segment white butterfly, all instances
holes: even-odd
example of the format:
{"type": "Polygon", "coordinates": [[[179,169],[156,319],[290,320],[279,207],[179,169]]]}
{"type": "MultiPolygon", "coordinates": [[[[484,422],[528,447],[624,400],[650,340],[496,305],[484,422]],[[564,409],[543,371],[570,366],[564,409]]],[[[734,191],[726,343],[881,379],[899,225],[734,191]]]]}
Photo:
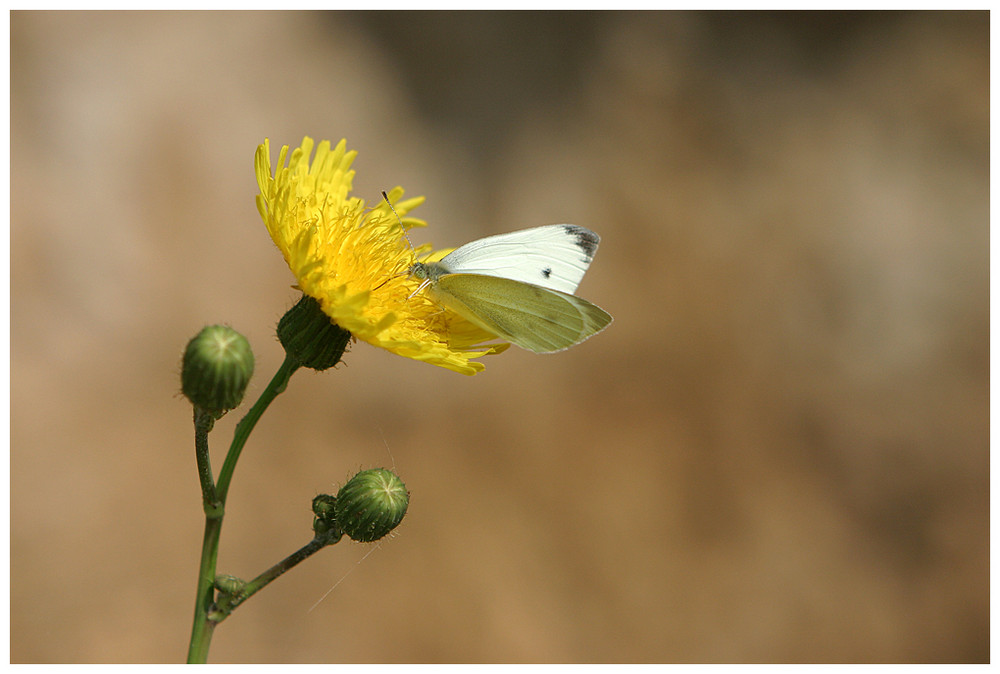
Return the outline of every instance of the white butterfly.
{"type": "Polygon", "coordinates": [[[583,227],[564,224],[544,226],[483,238],[461,246],[438,262],[415,263],[408,272],[422,281],[417,292],[425,288],[433,300],[494,335],[536,353],[556,352],[574,346],[607,327],[613,318],[601,308],[571,294],[575,291],[592,260],[600,240],[597,234],[583,227]]]}

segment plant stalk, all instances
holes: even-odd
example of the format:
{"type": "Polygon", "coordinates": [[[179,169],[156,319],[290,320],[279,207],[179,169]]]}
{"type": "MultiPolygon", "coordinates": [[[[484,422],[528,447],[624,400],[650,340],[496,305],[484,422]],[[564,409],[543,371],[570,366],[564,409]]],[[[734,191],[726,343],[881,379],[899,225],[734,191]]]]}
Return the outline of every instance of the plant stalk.
{"type": "Polygon", "coordinates": [[[219,475],[218,481],[213,487],[209,460],[207,434],[213,425],[199,418],[197,410],[195,414],[196,448],[206,519],[196,597],[196,605],[187,663],[206,663],[213,630],[220,618],[212,615],[214,610],[214,583],[225,502],[235,467],[244,446],[257,422],[272,401],[286,388],[291,376],[300,367],[297,362],[286,355],[285,360],[251,409],[236,426],[234,437],[219,475]]]}

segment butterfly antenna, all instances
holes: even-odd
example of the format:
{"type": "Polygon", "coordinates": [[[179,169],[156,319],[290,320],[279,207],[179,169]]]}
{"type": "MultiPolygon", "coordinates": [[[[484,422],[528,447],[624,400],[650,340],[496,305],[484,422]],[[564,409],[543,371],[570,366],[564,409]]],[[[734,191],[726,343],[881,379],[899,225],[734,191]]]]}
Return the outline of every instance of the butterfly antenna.
{"type": "Polygon", "coordinates": [[[411,250],[416,251],[410,240],[403,224],[401,218],[395,210],[385,190],[380,192],[387,205],[396,217],[405,238],[411,250]]]}
{"type": "MultiPolygon", "coordinates": [[[[385,190],[381,190],[381,194],[385,202],[397,219],[402,233],[410,249],[415,253],[415,249],[412,244],[403,225],[401,218],[395,210],[385,190]]],[[[373,289],[376,290],[384,285],[394,278],[407,275],[407,270],[399,273],[394,274],[373,289]]]]}

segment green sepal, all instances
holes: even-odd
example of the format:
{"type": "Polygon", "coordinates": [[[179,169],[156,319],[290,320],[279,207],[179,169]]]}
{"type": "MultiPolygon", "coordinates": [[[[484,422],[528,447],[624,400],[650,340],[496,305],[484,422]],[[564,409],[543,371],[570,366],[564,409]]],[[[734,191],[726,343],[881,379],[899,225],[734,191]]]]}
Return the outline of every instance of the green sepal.
{"type": "Polygon", "coordinates": [[[318,302],[305,294],[299,301],[280,320],[277,329],[278,338],[288,355],[296,360],[301,366],[320,371],[330,368],[337,364],[346,350],[352,335],[333,322],[322,310],[318,302]]]}

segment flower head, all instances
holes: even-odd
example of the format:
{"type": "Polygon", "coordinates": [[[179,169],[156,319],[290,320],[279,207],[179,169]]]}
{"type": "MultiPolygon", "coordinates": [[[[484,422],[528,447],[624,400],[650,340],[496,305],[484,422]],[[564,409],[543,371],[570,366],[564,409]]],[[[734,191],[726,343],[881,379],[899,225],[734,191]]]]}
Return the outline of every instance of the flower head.
{"type": "MultiPolygon", "coordinates": [[[[384,200],[372,206],[350,195],[354,171],[349,169],[357,152],[347,152],[345,139],[332,149],[328,140],[320,143],[312,160],[313,140],[307,137],[289,154],[288,146],[281,147],[275,172],[271,168],[269,140],[258,147],[255,158],[255,171],[261,194],[257,196],[258,211],[295,277],[300,290],[317,301],[325,314],[355,337],[400,355],[471,375],[483,370],[485,366],[471,359],[503,350],[507,344],[481,345],[495,337],[417,293],[418,281],[407,273],[419,254],[430,253],[429,245],[413,250],[404,231],[427,224],[406,215],[425,200],[421,197],[400,201],[404,191],[398,186],[388,193],[399,219],[384,200]]],[[[438,251],[423,259],[438,259],[448,251],[438,251]]]]}

